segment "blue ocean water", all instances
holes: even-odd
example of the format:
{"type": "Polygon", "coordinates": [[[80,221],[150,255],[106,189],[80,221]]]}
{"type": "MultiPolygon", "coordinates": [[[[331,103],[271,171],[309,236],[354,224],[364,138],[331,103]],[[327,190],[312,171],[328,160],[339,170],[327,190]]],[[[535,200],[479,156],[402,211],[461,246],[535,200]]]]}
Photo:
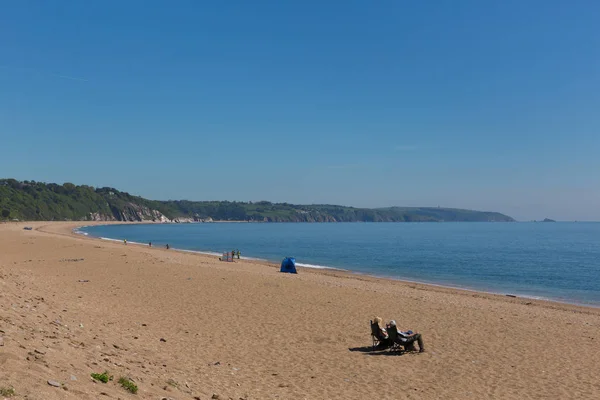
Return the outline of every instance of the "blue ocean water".
{"type": "Polygon", "coordinates": [[[239,248],[243,256],[278,262],[285,256],[294,256],[300,265],[339,268],[365,274],[486,291],[600,306],[600,223],[270,223],[207,223],[203,224],[174,224],[118,225],[86,227],[81,230],[93,236],[145,243],[151,242],[156,246],[168,244],[173,248],[218,253],[239,248]]]}

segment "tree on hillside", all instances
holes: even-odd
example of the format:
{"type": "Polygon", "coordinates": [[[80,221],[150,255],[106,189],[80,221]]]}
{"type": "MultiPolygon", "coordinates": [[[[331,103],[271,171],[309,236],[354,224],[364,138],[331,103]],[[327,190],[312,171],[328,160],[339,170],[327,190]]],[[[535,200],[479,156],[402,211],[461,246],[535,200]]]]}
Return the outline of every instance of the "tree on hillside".
{"type": "Polygon", "coordinates": [[[74,184],[67,182],[63,184],[63,188],[65,189],[68,194],[72,193],[75,191],[76,187],[74,184]]]}
{"type": "Polygon", "coordinates": [[[2,217],[6,219],[8,219],[10,215],[10,210],[4,209],[3,209],[1,213],[2,217]]]}

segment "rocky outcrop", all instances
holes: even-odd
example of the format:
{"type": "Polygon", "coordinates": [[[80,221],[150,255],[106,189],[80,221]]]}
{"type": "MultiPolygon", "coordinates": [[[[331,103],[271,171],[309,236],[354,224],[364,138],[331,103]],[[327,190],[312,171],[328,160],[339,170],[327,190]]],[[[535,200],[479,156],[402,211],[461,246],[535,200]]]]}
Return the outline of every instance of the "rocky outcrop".
{"type": "Polygon", "coordinates": [[[178,217],[171,220],[171,222],[176,223],[190,223],[197,222],[193,219],[195,218],[178,217]]]}
{"type": "Polygon", "coordinates": [[[120,221],[139,222],[143,221],[164,222],[171,222],[171,220],[165,216],[159,211],[150,209],[150,208],[133,203],[129,203],[121,209],[114,207],[112,209],[115,220],[120,221]]]}
{"type": "Polygon", "coordinates": [[[213,222],[212,218],[208,217],[209,218],[202,218],[198,215],[197,214],[192,217],[177,217],[171,220],[171,222],[176,223],[196,223],[209,222],[213,222]]]}
{"type": "Polygon", "coordinates": [[[172,221],[160,212],[149,208],[132,203],[128,203],[122,210],[116,207],[111,207],[112,214],[96,212],[88,214],[87,220],[94,221],[117,221],[140,222],[145,221],[162,222],[164,223],[172,221]]]}
{"type": "Polygon", "coordinates": [[[87,220],[92,221],[114,221],[115,219],[113,215],[109,215],[98,213],[100,212],[96,212],[94,213],[90,213],[87,219],[87,220]]]}

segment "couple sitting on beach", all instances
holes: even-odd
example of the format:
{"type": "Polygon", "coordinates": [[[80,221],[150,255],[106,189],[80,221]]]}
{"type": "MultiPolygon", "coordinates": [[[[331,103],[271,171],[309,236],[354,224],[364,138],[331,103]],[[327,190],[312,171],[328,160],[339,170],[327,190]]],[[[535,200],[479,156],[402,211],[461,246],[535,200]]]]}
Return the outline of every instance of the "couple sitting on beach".
{"type": "Polygon", "coordinates": [[[383,323],[383,319],[379,317],[375,317],[372,323],[372,333],[374,337],[379,343],[376,348],[387,348],[397,344],[403,346],[406,351],[415,351],[414,342],[416,341],[419,346],[419,352],[423,352],[425,351],[421,334],[410,331],[404,332],[397,328],[396,323],[393,319],[384,328],[383,323]]]}

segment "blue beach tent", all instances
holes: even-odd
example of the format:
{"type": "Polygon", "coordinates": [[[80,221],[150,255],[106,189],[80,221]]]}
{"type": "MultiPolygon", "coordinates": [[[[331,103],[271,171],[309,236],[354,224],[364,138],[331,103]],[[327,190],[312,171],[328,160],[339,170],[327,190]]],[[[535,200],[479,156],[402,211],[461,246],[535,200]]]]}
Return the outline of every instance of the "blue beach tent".
{"type": "Polygon", "coordinates": [[[295,262],[295,258],[291,257],[287,257],[285,258],[284,258],[281,264],[281,267],[280,272],[291,273],[297,274],[296,267],[295,262]]]}

